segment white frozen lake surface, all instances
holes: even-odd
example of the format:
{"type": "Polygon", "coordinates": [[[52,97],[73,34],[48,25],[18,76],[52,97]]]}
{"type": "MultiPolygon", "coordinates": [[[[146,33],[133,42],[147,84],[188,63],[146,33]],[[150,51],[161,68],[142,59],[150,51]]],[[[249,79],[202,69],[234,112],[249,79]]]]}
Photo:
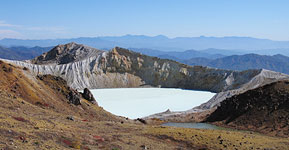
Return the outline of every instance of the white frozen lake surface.
{"type": "Polygon", "coordinates": [[[98,104],[106,110],[116,115],[127,117],[134,119],[143,117],[157,113],[166,111],[168,108],[172,111],[183,111],[188,110],[205,102],[206,102],[215,95],[215,93],[200,91],[186,90],[170,88],[117,88],[113,89],[95,89],[91,90],[98,104]]]}

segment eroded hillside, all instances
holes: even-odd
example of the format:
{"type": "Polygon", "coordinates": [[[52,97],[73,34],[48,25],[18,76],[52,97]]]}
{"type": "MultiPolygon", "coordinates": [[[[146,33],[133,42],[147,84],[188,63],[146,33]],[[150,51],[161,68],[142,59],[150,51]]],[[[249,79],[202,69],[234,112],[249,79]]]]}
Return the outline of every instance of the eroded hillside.
{"type": "Polygon", "coordinates": [[[52,74],[64,78],[73,88],[82,89],[86,87],[91,88],[131,87],[138,87],[142,85],[146,85],[166,87],[174,87],[199,90],[205,90],[215,92],[225,91],[231,89],[235,89],[248,82],[254,77],[259,74],[262,70],[253,70],[241,72],[230,71],[198,66],[190,66],[166,59],[160,59],[156,57],[152,57],[133,52],[122,48],[116,47],[110,51],[106,52],[74,43],[67,43],[69,44],[57,46],[50,51],[30,61],[33,64],[21,62],[13,62],[19,65],[27,67],[37,74],[52,74]]]}
{"type": "Polygon", "coordinates": [[[73,89],[67,86],[66,81],[59,77],[48,75],[43,75],[34,76],[28,68],[19,67],[0,61],[0,99],[1,103],[0,108],[0,148],[6,150],[21,149],[19,150],[36,149],[82,149],[87,150],[98,149],[115,150],[138,149],[157,149],[161,150],[176,149],[193,149],[197,150],[214,149],[222,149],[225,147],[229,149],[246,149],[252,147],[252,149],[260,148],[265,149],[271,148],[283,150],[287,148],[288,140],[283,138],[271,137],[250,133],[234,131],[213,131],[194,129],[187,129],[146,125],[139,122],[116,116],[106,111],[93,102],[83,99],[79,93],[73,89]]]}
{"type": "Polygon", "coordinates": [[[226,70],[197,66],[190,66],[170,60],[147,56],[118,47],[113,48],[111,51],[103,51],[74,43],[69,43],[64,45],[58,45],[50,51],[28,62],[16,61],[8,61],[10,62],[28,68],[36,75],[50,74],[61,77],[66,80],[69,86],[76,89],[81,89],[88,88],[92,89],[97,88],[116,88],[137,87],[148,86],[181,88],[195,90],[203,90],[219,93],[206,103],[197,108],[199,109],[210,109],[216,106],[223,100],[236,94],[242,93],[246,91],[268,83],[288,78],[289,76],[284,74],[262,69],[258,70],[248,70],[240,72],[238,71],[226,70]]]}

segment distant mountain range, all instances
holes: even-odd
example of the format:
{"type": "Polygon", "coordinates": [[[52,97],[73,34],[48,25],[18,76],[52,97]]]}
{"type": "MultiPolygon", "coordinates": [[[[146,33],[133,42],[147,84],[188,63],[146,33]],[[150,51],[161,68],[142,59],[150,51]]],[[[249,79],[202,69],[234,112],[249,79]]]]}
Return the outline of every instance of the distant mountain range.
{"type": "Polygon", "coordinates": [[[26,60],[31,59],[42,54],[43,53],[48,51],[53,47],[37,47],[39,46],[29,48],[27,47],[22,46],[12,47],[7,48],[5,47],[0,46],[0,58],[8,59],[13,60],[26,60]]]}
{"type": "Polygon", "coordinates": [[[228,56],[233,55],[237,55],[252,54],[267,55],[274,55],[281,54],[287,56],[289,56],[289,49],[283,48],[285,49],[280,48],[278,49],[270,49],[254,50],[229,50],[221,49],[212,48],[203,50],[199,51],[202,52],[210,54],[220,54],[228,56]]]}
{"type": "MultiPolygon", "coordinates": [[[[143,48],[129,48],[130,50],[141,53],[147,55],[161,58],[166,59],[170,59],[174,60],[179,61],[187,60],[192,58],[201,57],[210,59],[214,59],[224,57],[227,55],[217,54],[212,54],[201,51],[193,50],[189,50],[181,52],[173,51],[169,52],[151,49],[143,48]]],[[[52,49],[54,47],[38,47],[40,46],[32,47],[19,46],[11,47],[6,47],[0,46],[0,58],[15,60],[24,60],[31,59],[44,53],[52,49]]],[[[106,50],[110,50],[108,49],[103,49],[106,50]]]]}
{"type": "MultiPolygon", "coordinates": [[[[289,74],[289,57],[280,54],[271,56],[266,55],[250,54],[244,54],[240,52],[235,51],[238,55],[231,55],[234,51],[227,50],[217,49],[208,49],[200,51],[194,50],[189,50],[181,52],[173,51],[167,52],[153,49],[143,48],[129,48],[130,50],[144,54],[150,56],[158,57],[164,59],[169,59],[184,63],[190,65],[195,65],[206,66],[223,69],[236,70],[259,69],[266,69],[288,74],[289,74]]],[[[34,58],[52,49],[54,47],[30,47],[32,48],[22,46],[5,48],[0,46],[0,58],[15,60],[26,60],[34,58]]]]}
{"type": "Polygon", "coordinates": [[[163,51],[155,49],[143,48],[128,48],[128,49],[145,54],[151,56],[176,60],[183,60],[192,58],[196,58],[200,57],[213,59],[227,56],[236,55],[252,54],[267,55],[274,55],[281,54],[287,56],[289,56],[289,49],[274,49],[254,50],[250,50],[252,51],[246,50],[232,50],[222,49],[210,48],[202,50],[194,50],[194,49],[182,51],[163,51]]]}
{"type": "Polygon", "coordinates": [[[235,70],[239,70],[241,71],[249,69],[265,69],[272,70],[278,72],[289,74],[289,57],[279,54],[271,56],[266,55],[252,54],[246,54],[239,52],[235,52],[239,55],[230,55],[234,53],[231,51],[216,49],[208,49],[200,51],[193,50],[189,50],[182,52],[167,52],[149,49],[145,49],[129,48],[132,50],[146,55],[153,56],[165,59],[169,59],[181,62],[190,65],[195,65],[206,66],[223,69],[235,70]]]}
{"type": "Polygon", "coordinates": [[[262,69],[260,68],[271,70],[278,72],[289,74],[289,57],[282,55],[276,55],[272,56],[253,54],[247,54],[243,55],[234,55],[216,59],[198,58],[193,58],[188,60],[182,61],[184,63],[190,65],[199,65],[206,66],[223,69],[238,70],[243,71],[241,70],[254,69],[262,69]]]}
{"type": "Polygon", "coordinates": [[[277,50],[284,49],[289,49],[289,41],[276,41],[265,39],[260,39],[248,37],[207,37],[203,36],[199,37],[183,37],[169,38],[165,36],[161,35],[157,36],[131,35],[126,35],[124,36],[114,36],[92,37],[86,37],[67,39],[58,39],[36,40],[8,39],[4,39],[0,40],[0,45],[8,47],[13,46],[25,46],[32,47],[36,46],[47,47],[71,42],[75,42],[87,45],[93,47],[101,49],[106,48],[112,48],[118,46],[128,48],[132,47],[137,48],[142,48],[155,49],[163,51],[183,51],[191,49],[200,50],[212,48],[219,49],[231,50],[235,51],[236,50],[240,51],[248,50],[252,51],[257,50],[271,50],[273,49],[277,52],[273,54],[278,54],[277,50]]]}
{"type": "Polygon", "coordinates": [[[184,37],[170,38],[161,35],[152,37],[140,35],[128,35],[124,36],[118,36],[88,38],[86,37],[70,39],[30,40],[10,39],[0,40],[0,58],[16,60],[24,60],[31,59],[53,48],[53,46],[74,41],[80,43],[97,48],[109,50],[113,47],[118,46],[124,47],[136,52],[151,56],[178,61],[190,65],[197,65],[208,66],[216,68],[235,70],[260,69],[262,68],[284,73],[289,74],[289,47],[289,41],[276,41],[246,37],[224,37],[220,38],[214,37],[184,37]],[[274,55],[272,56],[266,56],[268,55],[274,55]]]}
{"type": "Polygon", "coordinates": [[[165,59],[170,59],[178,61],[187,60],[187,59],[200,57],[212,59],[219,58],[227,56],[225,55],[219,54],[207,53],[204,51],[191,50],[181,51],[183,52],[171,51],[169,52],[152,49],[140,48],[127,48],[133,51],[141,53],[146,55],[153,56],[165,59]]]}

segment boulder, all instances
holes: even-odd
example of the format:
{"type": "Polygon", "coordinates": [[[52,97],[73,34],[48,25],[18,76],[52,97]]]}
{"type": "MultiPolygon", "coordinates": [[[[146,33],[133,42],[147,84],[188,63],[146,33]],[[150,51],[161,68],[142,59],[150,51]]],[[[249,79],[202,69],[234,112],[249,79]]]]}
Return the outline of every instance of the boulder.
{"type": "Polygon", "coordinates": [[[87,88],[85,88],[83,94],[82,92],[82,97],[87,100],[93,103],[96,103],[96,101],[93,95],[89,89],[87,88]]]}
{"type": "Polygon", "coordinates": [[[137,118],[136,120],[144,124],[147,124],[146,120],[145,120],[141,118],[137,118]]]}
{"type": "Polygon", "coordinates": [[[77,91],[71,90],[68,95],[67,97],[70,103],[74,104],[75,105],[80,105],[80,95],[77,91]]]}

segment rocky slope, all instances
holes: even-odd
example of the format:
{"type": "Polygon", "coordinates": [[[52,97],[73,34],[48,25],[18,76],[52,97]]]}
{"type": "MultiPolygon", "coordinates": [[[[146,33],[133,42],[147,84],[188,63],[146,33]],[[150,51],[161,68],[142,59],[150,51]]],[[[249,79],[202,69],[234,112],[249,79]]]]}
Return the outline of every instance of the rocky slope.
{"type": "Polygon", "coordinates": [[[248,129],[272,135],[276,135],[280,136],[289,137],[289,123],[288,125],[289,117],[289,80],[285,81],[281,81],[272,83],[246,92],[238,95],[233,96],[223,101],[220,105],[205,121],[208,122],[216,122],[221,125],[231,126],[231,127],[243,129],[248,129]]]}
{"type": "Polygon", "coordinates": [[[238,88],[230,90],[224,91],[218,93],[212,98],[207,102],[195,108],[208,109],[212,108],[216,106],[222,101],[227,98],[231,97],[231,96],[246,92],[247,91],[273,82],[285,80],[289,79],[289,76],[284,74],[279,73],[263,69],[255,76],[248,82],[242,85],[238,88]]]}
{"type": "MultiPolygon", "coordinates": [[[[186,141],[174,141],[164,144],[164,139],[157,138],[157,135],[153,135],[146,132],[149,128],[145,128],[141,123],[116,116],[97,106],[88,91],[81,94],[66,85],[66,81],[59,77],[48,75],[42,75],[35,76],[26,68],[19,67],[0,61],[0,100],[1,104],[0,109],[0,149],[8,150],[17,149],[23,150],[32,149],[83,149],[87,150],[96,149],[142,149],[141,145],[154,149],[176,149],[186,141]],[[89,97],[87,100],[82,97],[89,97]],[[130,140],[132,143],[128,143],[130,140]]],[[[185,148],[198,148],[198,145],[191,144],[180,147],[185,148]]]]}
{"type": "Polygon", "coordinates": [[[96,102],[89,101],[83,98],[83,97],[87,96],[78,92],[72,88],[68,86],[66,81],[62,78],[50,75],[40,75],[36,76],[30,72],[28,68],[19,67],[14,65],[8,64],[6,62],[0,61],[0,74],[1,78],[0,83],[0,95],[2,98],[11,99],[11,103],[21,101],[24,103],[29,103],[29,106],[38,106],[44,109],[48,109],[55,112],[62,112],[68,115],[79,115],[89,117],[89,113],[91,113],[97,118],[104,116],[101,120],[108,120],[117,118],[107,112],[103,111],[99,111],[98,113],[92,112],[86,111],[88,112],[83,111],[83,106],[87,101],[95,106],[97,106],[96,102]]]}
{"type": "Polygon", "coordinates": [[[74,43],[69,43],[64,45],[58,45],[50,51],[32,60],[26,62],[20,61],[8,61],[17,65],[25,67],[32,71],[36,75],[50,74],[61,77],[66,80],[70,87],[80,90],[87,88],[93,89],[97,88],[138,87],[141,87],[146,85],[158,87],[171,87],[188,89],[209,91],[218,93],[211,100],[197,108],[187,111],[189,113],[206,109],[210,109],[216,106],[223,100],[236,94],[241,93],[268,83],[288,78],[288,75],[262,69],[257,70],[235,71],[218,69],[198,66],[190,66],[170,60],[147,56],[118,47],[113,48],[111,51],[103,51],[74,43]]]}
{"type": "MultiPolygon", "coordinates": [[[[156,118],[168,121],[185,122],[198,122],[202,121],[218,107],[222,101],[231,97],[235,95],[241,94],[253,89],[275,82],[280,81],[287,80],[289,79],[287,75],[267,70],[262,69],[261,72],[254,77],[248,82],[235,89],[231,90],[224,91],[217,93],[209,100],[205,103],[186,111],[174,112],[165,112],[151,115],[145,118],[148,119],[152,119],[156,118]]],[[[229,80],[231,79],[233,78],[229,78],[229,80]]]]}
{"type": "Polygon", "coordinates": [[[87,90],[81,94],[66,85],[66,81],[61,78],[50,75],[41,75],[35,76],[28,68],[20,67],[0,61],[0,127],[0,149],[7,150],[12,150],[17,149],[21,150],[34,149],[76,149],[91,150],[96,149],[115,150],[138,149],[155,149],[164,150],[187,149],[197,150],[214,149],[221,149],[225,147],[229,149],[247,149],[247,147],[266,149],[277,149],[284,150],[289,143],[287,139],[247,133],[235,131],[213,131],[194,129],[187,129],[167,127],[145,125],[139,122],[115,116],[93,103],[93,99],[87,90]],[[85,96],[88,100],[84,99],[85,96]]]}
{"type": "Polygon", "coordinates": [[[103,52],[94,48],[89,47],[72,42],[65,45],[60,45],[55,47],[49,51],[31,60],[30,62],[34,64],[65,64],[80,61],[89,57],[97,55],[103,52]]]}

